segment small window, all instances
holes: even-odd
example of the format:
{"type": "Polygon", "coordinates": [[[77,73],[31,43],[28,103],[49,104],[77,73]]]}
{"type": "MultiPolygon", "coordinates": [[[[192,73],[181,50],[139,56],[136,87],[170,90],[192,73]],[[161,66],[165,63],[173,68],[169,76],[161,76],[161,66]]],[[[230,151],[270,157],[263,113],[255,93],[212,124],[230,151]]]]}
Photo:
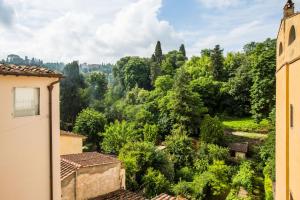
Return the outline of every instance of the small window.
{"type": "Polygon", "coordinates": [[[282,55],[283,51],[283,48],[282,41],[279,46],[279,56],[282,55]]]}
{"type": "Polygon", "coordinates": [[[289,37],[289,45],[290,45],[295,41],[296,37],[296,31],[294,26],[292,26],[290,30],[289,37]]]}
{"type": "Polygon", "coordinates": [[[14,88],[14,117],[19,117],[32,116],[39,115],[40,113],[40,89],[38,88],[14,88]]]}
{"type": "Polygon", "coordinates": [[[294,108],[292,104],[290,106],[290,127],[293,128],[294,126],[294,108]]]}

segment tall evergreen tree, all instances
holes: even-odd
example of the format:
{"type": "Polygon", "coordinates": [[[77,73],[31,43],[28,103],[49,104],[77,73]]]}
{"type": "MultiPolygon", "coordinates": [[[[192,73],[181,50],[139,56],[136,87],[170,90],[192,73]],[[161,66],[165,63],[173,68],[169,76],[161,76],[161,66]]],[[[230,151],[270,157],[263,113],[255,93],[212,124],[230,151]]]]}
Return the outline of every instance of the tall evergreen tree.
{"type": "Polygon", "coordinates": [[[211,52],[210,56],[211,56],[213,71],[213,75],[215,79],[215,80],[222,81],[226,78],[224,72],[224,64],[223,49],[220,48],[220,45],[216,45],[214,49],[211,52]]]}
{"type": "Polygon", "coordinates": [[[185,58],[186,58],[186,52],[184,44],[181,44],[179,51],[180,52],[182,53],[185,58]]]}
{"type": "Polygon", "coordinates": [[[163,55],[160,41],[158,41],[156,45],[155,50],[154,57],[156,62],[161,63],[163,59],[163,55]]]}

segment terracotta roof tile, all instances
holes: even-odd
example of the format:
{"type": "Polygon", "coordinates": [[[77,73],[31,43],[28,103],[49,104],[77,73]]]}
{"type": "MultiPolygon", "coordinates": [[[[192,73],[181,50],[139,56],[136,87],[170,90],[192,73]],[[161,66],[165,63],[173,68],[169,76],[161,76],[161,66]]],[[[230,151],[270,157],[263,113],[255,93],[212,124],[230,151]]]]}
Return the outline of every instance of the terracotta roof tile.
{"type": "Polygon", "coordinates": [[[52,70],[47,69],[47,68],[36,66],[15,65],[11,64],[0,64],[0,74],[3,75],[9,75],[24,76],[28,76],[47,77],[55,77],[59,78],[63,77],[63,75],[59,73],[52,70]]]}
{"type": "Polygon", "coordinates": [[[241,152],[243,153],[247,153],[248,151],[248,144],[247,142],[245,143],[235,143],[229,144],[229,147],[231,151],[241,152]]]}
{"type": "Polygon", "coordinates": [[[69,136],[79,137],[86,138],[85,136],[75,133],[71,132],[69,132],[61,130],[60,133],[60,135],[64,135],[69,136]]]}
{"type": "Polygon", "coordinates": [[[74,172],[76,171],[76,169],[80,167],[80,166],[75,163],[69,161],[61,158],[60,165],[61,165],[61,169],[60,174],[61,180],[62,180],[70,175],[74,172]]]}
{"type": "Polygon", "coordinates": [[[138,194],[125,190],[122,190],[122,189],[100,196],[89,200],[147,200],[144,197],[138,194]]]}
{"type": "Polygon", "coordinates": [[[167,194],[163,194],[165,193],[161,194],[158,196],[154,198],[151,199],[153,200],[187,200],[185,198],[179,197],[174,197],[167,194]]]}
{"type": "Polygon", "coordinates": [[[85,167],[99,165],[114,163],[119,163],[120,161],[116,158],[110,155],[105,155],[100,153],[94,152],[86,152],[84,153],[76,154],[62,155],[61,158],[70,161],[79,165],[81,166],[79,167],[85,167]]]}

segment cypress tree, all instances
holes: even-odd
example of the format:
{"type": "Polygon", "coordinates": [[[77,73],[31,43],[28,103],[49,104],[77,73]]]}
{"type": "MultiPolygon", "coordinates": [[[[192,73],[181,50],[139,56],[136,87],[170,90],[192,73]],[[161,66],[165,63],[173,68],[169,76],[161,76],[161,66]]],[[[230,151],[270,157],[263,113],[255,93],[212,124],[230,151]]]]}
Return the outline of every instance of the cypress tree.
{"type": "Polygon", "coordinates": [[[180,52],[182,53],[185,58],[186,58],[186,52],[184,44],[181,44],[179,51],[180,52]]]}
{"type": "Polygon", "coordinates": [[[154,52],[155,61],[159,63],[161,63],[163,59],[163,55],[160,41],[158,41],[155,48],[155,54],[154,52]]]}

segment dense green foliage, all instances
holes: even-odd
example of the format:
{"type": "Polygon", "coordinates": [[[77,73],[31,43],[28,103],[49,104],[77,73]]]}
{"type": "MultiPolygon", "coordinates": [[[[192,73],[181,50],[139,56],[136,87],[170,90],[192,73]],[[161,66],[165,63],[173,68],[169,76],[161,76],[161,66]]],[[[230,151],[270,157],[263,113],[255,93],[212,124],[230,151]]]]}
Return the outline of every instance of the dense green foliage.
{"type": "Polygon", "coordinates": [[[248,138],[251,162],[231,158],[228,146],[229,142],[244,141],[245,135],[229,134],[224,134],[224,128],[239,131],[260,131],[267,132],[272,129],[274,117],[266,119],[274,108],[275,83],[274,79],[275,61],[275,40],[268,39],[260,43],[251,43],[245,46],[243,51],[235,53],[231,52],[224,56],[223,49],[218,44],[212,49],[202,50],[200,55],[187,59],[185,46],[181,45],[179,49],[163,53],[162,44],[158,41],[151,58],[133,57],[129,56],[120,59],[113,68],[113,84],[109,86],[105,73],[89,73],[84,76],[80,73],[76,61],[66,66],[64,72],[66,78],[61,86],[62,128],[71,130],[88,136],[86,144],[90,150],[97,149],[117,156],[123,163],[126,169],[126,185],[129,190],[141,192],[149,199],[163,192],[166,192],[196,200],[210,200],[239,199],[238,195],[241,188],[247,191],[249,200],[253,197],[263,198],[266,190],[266,197],[271,199],[270,184],[274,179],[274,133],[268,136],[248,138]],[[265,137],[269,137],[261,148],[257,147],[265,137]],[[222,124],[219,118],[224,119],[222,124]]]}
{"type": "Polygon", "coordinates": [[[89,108],[80,112],[76,120],[73,130],[75,133],[79,133],[84,135],[87,136],[86,142],[89,149],[95,149],[100,150],[99,141],[100,143],[101,138],[99,134],[99,133],[103,131],[106,123],[106,119],[104,115],[101,113],[93,109],[89,108]]]}

